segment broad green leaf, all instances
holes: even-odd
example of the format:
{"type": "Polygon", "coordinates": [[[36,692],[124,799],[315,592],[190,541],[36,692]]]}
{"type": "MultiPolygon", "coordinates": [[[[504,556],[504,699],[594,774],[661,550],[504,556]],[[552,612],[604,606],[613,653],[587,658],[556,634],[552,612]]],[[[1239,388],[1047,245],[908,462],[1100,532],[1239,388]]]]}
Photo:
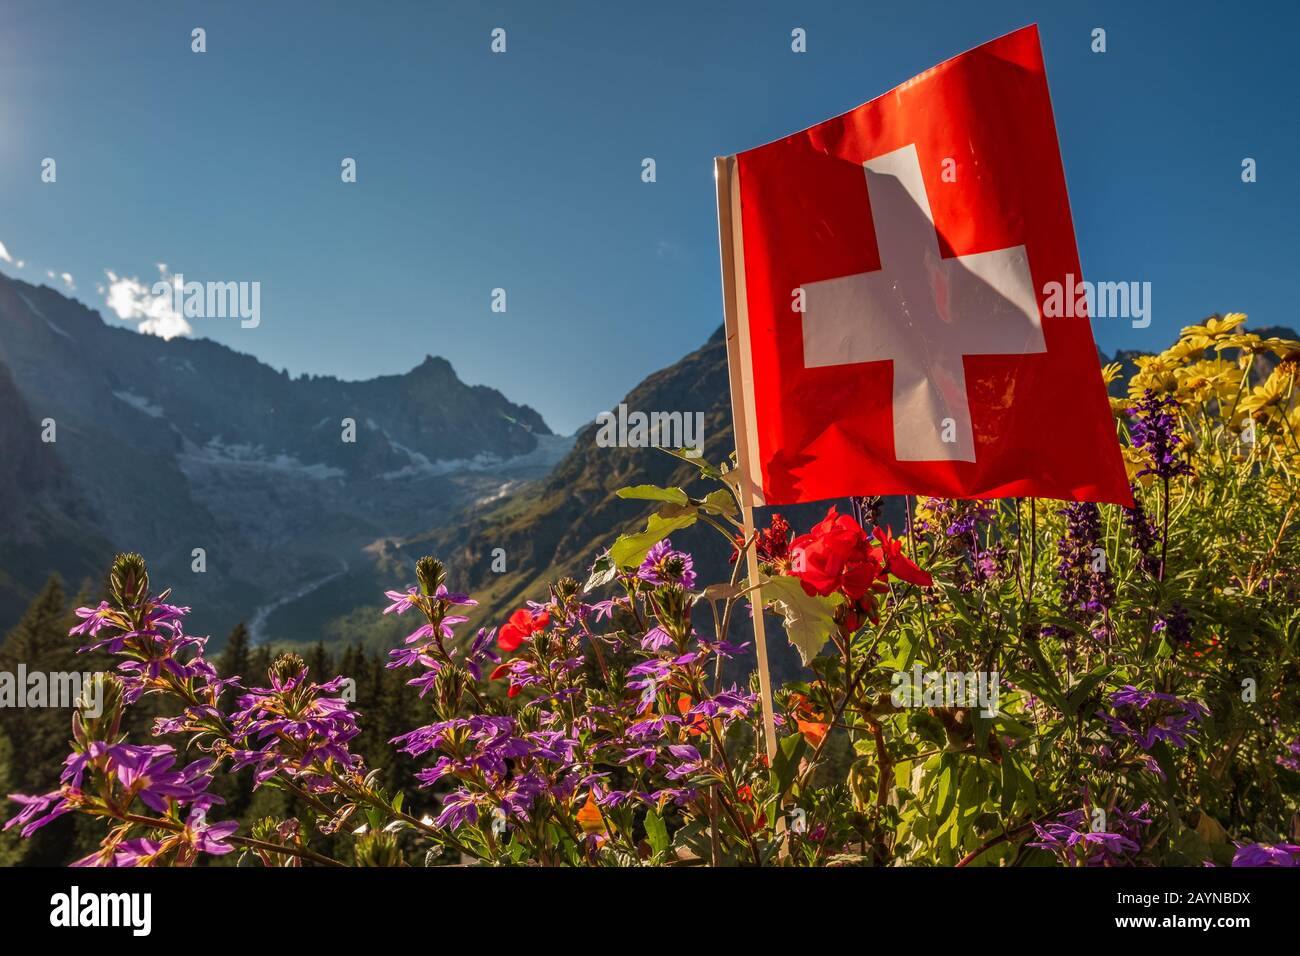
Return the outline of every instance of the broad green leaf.
{"type": "Polygon", "coordinates": [[[1001,799],[1000,806],[1003,817],[1009,818],[1011,814],[1020,785],[1021,775],[1018,769],[1016,760],[1011,753],[1004,751],[1002,759],[1001,772],[1001,799]]]}
{"type": "Polygon", "coordinates": [[[772,774],[775,792],[779,794],[784,794],[792,782],[807,748],[807,744],[802,734],[797,732],[778,740],[778,751],[772,764],[772,774]]]}
{"type": "Polygon", "coordinates": [[[629,567],[639,565],[644,559],[650,548],[674,531],[688,527],[696,522],[696,516],[693,512],[670,518],[654,515],[650,516],[645,531],[629,534],[621,535],[610,549],[609,556],[618,567],[629,567]]]}
{"type": "Polygon", "coordinates": [[[705,496],[700,507],[707,512],[733,518],[737,516],[738,512],[733,494],[725,489],[718,489],[705,496]]]}
{"type": "Polygon", "coordinates": [[[696,467],[705,477],[722,480],[729,480],[721,470],[704,459],[693,454],[688,454],[686,449],[672,448],[659,448],[663,452],[690,464],[696,467]]]}
{"type": "Polygon", "coordinates": [[[803,664],[807,665],[822,649],[836,625],[834,621],[835,610],[844,599],[839,593],[828,597],[807,595],[798,579],[790,576],[776,576],[763,581],[762,585],[764,601],[770,601],[776,611],[782,615],[787,636],[799,653],[803,664]]]}
{"type": "Polygon", "coordinates": [[[934,800],[935,813],[933,818],[937,821],[943,821],[949,816],[955,803],[956,789],[954,777],[956,773],[955,758],[949,754],[944,754],[942,760],[942,768],[936,784],[934,800]]]}
{"type": "Polygon", "coordinates": [[[1102,667],[1080,677],[1070,690],[1064,706],[1064,711],[1068,716],[1073,716],[1101,683],[1112,671],[1113,667],[1102,667]]]}
{"type": "Polygon", "coordinates": [[[648,841],[655,855],[666,851],[670,845],[667,829],[662,817],[652,809],[647,814],[645,820],[645,827],[648,841]]]}
{"type": "Polygon", "coordinates": [[[669,502],[680,505],[685,505],[689,503],[689,496],[680,488],[665,488],[649,484],[644,484],[620,488],[616,493],[619,497],[627,499],[645,500],[669,502]]]}

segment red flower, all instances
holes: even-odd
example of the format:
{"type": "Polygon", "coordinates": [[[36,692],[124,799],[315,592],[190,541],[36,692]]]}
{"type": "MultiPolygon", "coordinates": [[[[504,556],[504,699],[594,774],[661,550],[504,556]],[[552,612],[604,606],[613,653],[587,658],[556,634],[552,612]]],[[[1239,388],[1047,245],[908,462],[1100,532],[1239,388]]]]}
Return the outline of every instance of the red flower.
{"type": "MultiPolygon", "coordinates": [[[[497,680],[510,675],[510,662],[503,662],[494,669],[489,676],[489,680],[497,680]]],[[[513,698],[517,696],[520,690],[520,686],[512,683],[507,692],[509,698],[513,698]]]]}
{"type": "MultiPolygon", "coordinates": [[[[768,528],[759,530],[755,540],[756,553],[760,561],[781,564],[788,563],[791,529],[787,520],[777,512],[772,517],[768,528]]],[[[732,564],[736,562],[746,541],[745,535],[737,535],[729,560],[732,564]]]]}
{"type": "Polygon", "coordinates": [[[901,543],[892,537],[889,530],[877,526],[874,530],[874,536],[880,544],[873,548],[873,554],[883,565],[886,571],[898,579],[924,587],[930,587],[934,581],[928,572],[921,569],[902,553],[901,543]]]}
{"type": "Polygon", "coordinates": [[[501,628],[498,634],[498,643],[501,649],[510,652],[517,650],[524,640],[533,634],[545,629],[549,623],[549,613],[545,611],[531,611],[525,608],[514,612],[506,625],[501,628]]]}
{"type": "Polygon", "coordinates": [[[832,505],[823,521],[814,526],[810,532],[795,539],[789,547],[793,560],[792,569],[808,595],[826,596],[841,590],[852,602],[866,595],[883,570],[880,560],[874,555],[865,532],[850,515],[838,515],[836,507],[832,505]]]}

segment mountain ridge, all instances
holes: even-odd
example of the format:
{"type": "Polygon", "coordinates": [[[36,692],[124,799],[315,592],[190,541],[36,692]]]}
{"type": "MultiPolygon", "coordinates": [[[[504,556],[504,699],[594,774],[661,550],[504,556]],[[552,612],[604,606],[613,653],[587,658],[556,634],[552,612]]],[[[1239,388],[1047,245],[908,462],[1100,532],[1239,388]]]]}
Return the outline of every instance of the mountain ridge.
{"type": "Polygon", "coordinates": [[[57,438],[48,448],[86,514],[96,515],[95,531],[119,550],[139,550],[195,609],[195,623],[220,635],[282,593],[359,559],[363,548],[382,536],[436,524],[453,510],[515,482],[540,476],[568,447],[533,408],[511,402],[493,387],[463,383],[448,360],[428,355],[408,372],[357,381],[310,375],[294,377],[210,339],[161,339],[109,324],[98,313],[50,288],[0,274],[0,355],[28,423],[53,419],[57,438]],[[256,560],[275,553],[275,562],[256,560]]]}

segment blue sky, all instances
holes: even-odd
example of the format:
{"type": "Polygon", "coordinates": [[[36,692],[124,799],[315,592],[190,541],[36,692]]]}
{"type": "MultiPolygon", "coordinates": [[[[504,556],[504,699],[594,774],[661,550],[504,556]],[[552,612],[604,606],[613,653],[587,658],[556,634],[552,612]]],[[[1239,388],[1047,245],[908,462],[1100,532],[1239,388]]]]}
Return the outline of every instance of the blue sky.
{"type": "Polygon", "coordinates": [[[1114,320],[1093,323],[1101,347],[1160,348],[1181,327],[1217,310],[1247,311],[1253,324],[1298,324],[1292,307],[1300,185],[1293,168],[1300,146],[1294,103],[1300,72],[1292,47],[1300,17],[1292,8],[1190,3],[742,3],[702,2],[343,3],[87,2],[7,0],[0,9],[0,235],[9,274],[64,287],[45,272],[71,274],[79,300],[104,310],[105,270],[152,284],[160,261],[189,279],[260,281],[262,322],[255,330],[221,319],[197,320],[196,331],[295,373],[361,378],[407,370],[429,353],[446,356],[462,376],[535,406],[554,428],[568,432],[616,402],[635,382],[700,344],[721,321],[711,157],[758,145],[856,106],[945,58],[1032,21],[1040,24],[1085,278],[1152,282],[1152,326],[1140,331],[1114,320]],[[340,160],[357,158],[358,183],[340,183],[340,160]],[[507,29],[508,53],[489,52],[489,32],[507,29]],[[206,28],[208,53],[191,53],[190,30],[206,28]],[[808,53],[790,52],[792,28],[807,29],[808,53]],[[58,183],[40,183],[40,162],[57,159],[58,183]],[[488,310],[494,287],[507,289],[508,312],[488,310]],[[1241,183],[1241,160],[1257,160],[1259,182],[1241,183]],[[657,183],[641,183],[641,158],[656,159],[657,183]],[[1091,53],[1090,32],[1106,28],[1108,52],[1091,53]]]}

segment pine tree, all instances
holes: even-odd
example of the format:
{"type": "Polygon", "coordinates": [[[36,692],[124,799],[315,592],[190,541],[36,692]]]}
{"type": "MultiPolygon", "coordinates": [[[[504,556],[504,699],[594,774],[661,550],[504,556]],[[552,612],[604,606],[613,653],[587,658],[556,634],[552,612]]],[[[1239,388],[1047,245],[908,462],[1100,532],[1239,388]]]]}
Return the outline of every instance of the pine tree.
{"type": "MultiPolygon", "coordinates": [[[[27,852],[27,845],[15,828],[7,831],[0,831],[0,866],[7,867],[19,865],[23,862],[27,852]]],[[[14,792],[13,779],[13,748],[6,734],[0,728],[0,795],[14,792]]],[[[4,817],[11,815],[7,810],[4,817]]]]}
{"type": "Polygon", "coordinates": [[[332,663],[331,658],[323,643],[318,641],[307,660],[309,678],[318,683],[328,682],[336,675],[332,671],[332,663]]]}
{"type": "Polygon", "coordinates": [[[251,670],[250,635],[244,623],[240,622],[233,629],[222,652],[217,661],[217,667],[221,677],[241,677],[245,683],[254,676],[251,670]]]}
{"type": "MultiPolygon", "coordinates": [[[[21,665],[28,675],[42,673],[52,687],[51,675],[109,670],[113,662],[103,654],[76,654],[81,642],[67,633],[75,621],[58,575],[51,577],[0,646],[0,670],[17,677],[21,665]]],[[[9,743],[7,793],[40,794],[56,788],[63,763],[70,749],[72,711],[70,706],[0,707],[0,731],[9,743]]],[[[93,850],[97,837],[79,834],[71,814],[42,829],[19,849],[22,863],[37,865],[63,865],[93,850]]],[[[5,820],[12,815],[13,805],[6,805],[2,815],[5,820]]]]}

